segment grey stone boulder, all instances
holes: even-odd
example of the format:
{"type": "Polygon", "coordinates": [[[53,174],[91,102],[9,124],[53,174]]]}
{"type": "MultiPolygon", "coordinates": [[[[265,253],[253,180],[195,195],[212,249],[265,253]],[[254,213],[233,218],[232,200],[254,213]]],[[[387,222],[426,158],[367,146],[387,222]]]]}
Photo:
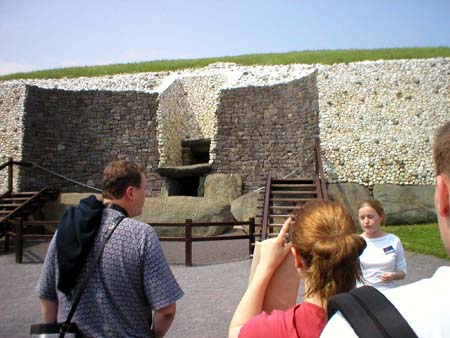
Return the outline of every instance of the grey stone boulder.
{"type": "Polygon", "coordinates": [[[238,174],[222,174],[212,174],[207,176],[205,180],[204,187],[204,197],[210,199],[220,200],[229,204],[238,197],[242,195],[242,177],[238,174]]]}
{"type": "Polygon", "coordinates": [[[255,218],[258,212],[257,206],[262,203],[257,202],[261,192],[250,192],[243,195],[232,201],[231,206],[231,212],[236,220],[241,221],[247,221],[251,218],[255,218]]]}
{"type": "Polygon", "coordinates": [[[156,168],[155,167],[154,171],[163,176],[178,178],[183,177],[195,176],[199,176],[210,171],[211,165],[207,163],[201,163],[203,164],[198,164],[182,166],[168,166],[156,168]]]}
{"type": "Polygon", "coordinates": [[[355,222],[358,222],[358,211],[357,207],[358,203],[369,198],[369,193],[368,189],[361,185],[356,183],[336,183],[334,184],[328,184],[328,193],[330,200],[342,203],[344,205],[349,209],[355,222]]]}
{"type": "Polygon", "coordinates": [[[44,219],[50,221],[57,221],[61,218],[65,211],[68,206],[74,206],[78,205],[80,200],[87,197],[91,195],[95,195],[98,200],[102,200],[102,195],[97,193],[61,193],[56,201],[50,201],[45,204],[43,209],[44,215],[44,219]]]}
{"type": "Polygon", "coordinates": [[[434,186],[404,186],[388,184],[382,185],[375,185],[373,190],[374,198],[378,199],[382,204],[385,211],[387,224],[415,224],[422,223],[437,222],[434,205],[434,186]]]}
{"type": "MultiPolygon", "coordinates": [[[[184,223],[186,219],[192,219],[193,222],[230,222],[235,221],[230,210],[230,205],[221,201],[209,199],[201,197],[179,196],[172,196],[168,197],[162,197],[146,198],[143,213],[136,218],[146,223],[184,223]]],[[[193,227],[193,236],[212,236],[222,234],[232,228],[232,226],[214,226],[210,227],[193,227]]],[[[164,227],[154,226],[159,236],[184,236],[185,226],[171,227],[164,227]]]]}

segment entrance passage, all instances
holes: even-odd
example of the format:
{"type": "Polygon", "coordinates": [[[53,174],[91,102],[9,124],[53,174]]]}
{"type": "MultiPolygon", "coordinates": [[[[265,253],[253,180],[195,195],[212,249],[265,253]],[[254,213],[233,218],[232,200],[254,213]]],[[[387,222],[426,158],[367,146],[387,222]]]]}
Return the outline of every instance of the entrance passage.
{"type": "Polygon", "coordinates": [[[183,165],[203,164],[209,162],[210,139],[199,139],[195,140],[190,140],[182,141],[182,147],[183,165]]]}
{"type": "Polygon", "coordinates": [[[180,166],[169,166],[156,168],[155,171],[165,178],[166,188],[168,196],[192,196],[203,197],[203,190],[204,178],[211,169],[210,165],[206,162],[201,164],[197,164],[180,166]]]}
{"type": "Polygon", "coordinates": [[[200,178],[199,176],[189,176],[191,177],[167,178],[168,192],[168,196],[193,196],[195,197],[200,196],[199,186],[200,178]]]}

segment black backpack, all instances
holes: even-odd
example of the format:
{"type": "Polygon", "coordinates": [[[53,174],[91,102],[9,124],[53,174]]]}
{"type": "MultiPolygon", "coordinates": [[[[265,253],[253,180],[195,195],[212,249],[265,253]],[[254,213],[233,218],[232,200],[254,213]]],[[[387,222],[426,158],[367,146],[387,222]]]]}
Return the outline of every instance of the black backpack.
{"type": "Polygon", "coordinates": [[[407,322],[391,302],[380,292],[376,289],[370,286],[364,286],[354,289],[348,293],[343,293],[335,295],[328,300],[328,318],[330,319],[338,309],[360,338],[371,338],[375,337],[396,338],[418,338],[407,322]]]}

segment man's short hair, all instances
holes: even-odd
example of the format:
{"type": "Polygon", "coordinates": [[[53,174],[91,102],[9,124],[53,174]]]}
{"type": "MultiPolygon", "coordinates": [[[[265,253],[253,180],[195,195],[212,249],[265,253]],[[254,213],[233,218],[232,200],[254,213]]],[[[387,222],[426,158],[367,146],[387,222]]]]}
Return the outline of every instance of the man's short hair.
{"type": "Polygon", "coordinates": [[[119,199],[123,197],[126,190],[129,186],[139,188],[141,184],[141,174],[144,174],[144,170],[143,166],[133,161],[119,160],[108,163],[103,172],[103,197],[110,199],[119,199]]]}
{"type": "Polygon", "coordinates": [[[435,165],[435,172],[437,176],[443,173],[450,175],[450,119],[447,123],[437,129],[435,133],[433,149],[433,157],[435,165]]]}

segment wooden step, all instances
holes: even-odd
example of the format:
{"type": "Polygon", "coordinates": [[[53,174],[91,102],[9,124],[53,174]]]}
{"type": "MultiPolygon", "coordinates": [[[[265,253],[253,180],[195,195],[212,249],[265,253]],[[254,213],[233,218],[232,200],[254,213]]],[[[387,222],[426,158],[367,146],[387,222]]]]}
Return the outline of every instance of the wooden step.
{"type": "Polygon", "coordinates": [[[285,183],[290,182],[293,184],[300,184],[301,181],[302,183],[303,184],[315,184],[314,179],[310,178],[294,178],[296,179],[288,178],[272,178],[272,184],[281,183],[285,183]]]}
{"type": "Polygon", "coordinates": [[[39,193],[39,191],[35,191],[37,192],[16,192],[12,193],[12,197],[23,196],[30,196],[30,197],[39,193]]]}
{"type": "Polygon", "coordinates": [[[317,191],[282,191],[276,190],[278,191],[271,191],[271,195],[279,194],[292,195],[310,195],[312,194],[317,195],[317,191]]]}
{"type": "MultiPolygon", "coordinates": [[[[269,206],[269,209],[276,210],[290,210],[301,209],[301,207],[294,205],[296,206],[292,205],[294,206],[269,206]]],[[[263,209],[263,206],[257,206],[257,209],[263,209]]]]}
{"type": "Polygon", "coordinates": [[[278,188],[282,187],[283,188],[304,188],[314,188],[317,186],[313,183],[311,184],[272,184],[271,187],[278,188]]]}
{"type": "Polygon", "coordinates": [[[19,204],[7,203],[6,204],[2,203],[1,205],[0,203],[0,208],[17,208],[17,207],[22,205],[23,204],[19,204]]]}
{"type": "Polygon", "coordinates": [[[21,201],[25,201],[29,199],[29,197],[4,197],[6,198],[2,198],[1,201],[4,202],[4,201],[8,202],[21,201]]]}
{"type": "Polygon", "coordinates": [[[271,198],[271,201],[278,201],[295,202],[299,202],[315,200],[317,199],[309,198],[271,198]]]}

